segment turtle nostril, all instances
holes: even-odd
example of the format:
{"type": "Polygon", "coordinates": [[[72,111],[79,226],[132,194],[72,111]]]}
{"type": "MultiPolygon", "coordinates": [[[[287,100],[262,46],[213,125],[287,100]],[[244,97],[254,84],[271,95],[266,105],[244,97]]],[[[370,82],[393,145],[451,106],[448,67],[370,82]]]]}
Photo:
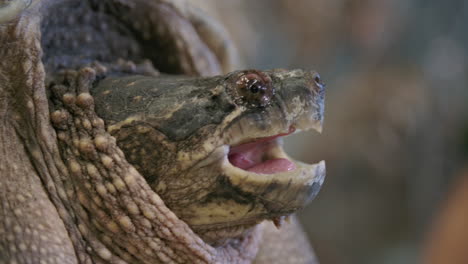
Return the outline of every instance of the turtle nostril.
{"type": "Polygon", "coordinates": [[[314,88],[317,92],[319,91],[323,91],[325,87],[325,85],[322,80],[319,74],[315,72],[313,72],[312,79],[314,83],[315,81],[315,85],[312,85],[316,88],[314,88]]]}
{"type": "Polygon", "coordinates": [[[319,76],[316,76],[314,79],[316,83],[320,83],[321,81],[319,76]]]}
{"type": "Polygon", "coordinates": [[[314,78],[313,78],[317,85],[323,85],[322,81],[319,74],[317,73],[315,73],[314,76],[314,78]]]}

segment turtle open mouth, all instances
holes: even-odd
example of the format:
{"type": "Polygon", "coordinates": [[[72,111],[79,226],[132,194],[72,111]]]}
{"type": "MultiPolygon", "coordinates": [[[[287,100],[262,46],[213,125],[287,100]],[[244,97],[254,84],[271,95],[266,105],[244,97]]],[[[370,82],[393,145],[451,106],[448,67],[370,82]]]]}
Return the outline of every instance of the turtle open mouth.
{"type": "Polygon", "coordinates": [[[221,160],[222,168],[228,182],[223,188],[227,193],[226,197],[235,197],[235,193],[242,197],[235,198],[241,201],[252,199],[251,204],[244,208],[234,205],[225,212],[221,210],[210,210],[210,223],[206,224],[198,221],[192,221],[192,226],[206,241],[217,243],[224,238],[234,237],[241,234],[257,223],[264,220],[270,220],[279,228],[287,217],[292,213],[301,208],[317,195],[325,176],[325,162],[321,161],[314,164],[308,164],[292,159],[283,149],[283,137],[306,130],[315,130],[320,134],[322,126],[315,123],[309,123],[307,126],[303,124],[296,124],[278,129],[276,134],[263,136],[259,133],[253,132],[256,136],[248,136],[242,139],[236,138],[233,144],[228,144],[221,147],[219,152],[214,152],[217,157],[211,160],[221,160]],[[228,188],[235,188],[234,193],[228,193],[228,188]],[[237,213],[230,214],[233,210],[237,213]]]}
{"type": "Polygon", "coordinates": [[[247,223],[251,220],[268,219],[274,219],[290,214],[303,207],[316,196],[324,180],[325,174],[325,161],[312,164],[308,164],[291,158],[283,149],[283,137],[300,132],[314,130],[321,134],[321,120],[310,120],[309,115],[305,114],[295,118],[294,124],[273,126],[272,133],[262,133],[253,126],[247,125],[248,118],[240,121],[237,125],[232,127],[231,133],[243,131],[242,136],[233,137],[226,136],[231,139],[222,147],[222,151],[216,152],[221,161],[222,170],[225,176],[226,188],[230,188],[243,197],[249,197],[258,208],[253,210],[249,209],[235,217],[230,215],[230,223],[247,223]]]}
{"type": "Polygon", "coordinates": [[[283,152],[281,146],[281,141],[282,137],[294,133],[295,129],[292,125],[288,132],[267,137],[256,139],[250,142],[244,143],[230,148],[228,156],[228,159],[231,164],[236,167],[251,172],[262,174],[271,174],[285,172],[294,170],[296,167],[295,163],[290,160],[283,152]]]}

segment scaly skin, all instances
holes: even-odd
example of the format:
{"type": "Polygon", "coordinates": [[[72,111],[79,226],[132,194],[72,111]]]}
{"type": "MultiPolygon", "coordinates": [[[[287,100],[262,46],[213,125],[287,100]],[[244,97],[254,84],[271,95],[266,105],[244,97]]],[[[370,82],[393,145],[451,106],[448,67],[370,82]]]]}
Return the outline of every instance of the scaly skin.
{"type": "MultiPolygon", "coordinates": [[[[0,263],[208,263],[249,263],[255,259],[261,240],[262,229],[271,230],[271,226],[259,225],[248,230],[243,235],[217,247],[207,244],[168,208],[158,194],[150,187],[145,179],[127,160],[113,138],[106,130],[104,122],[94,111],[94,100],[89,90],[96,77],[107,71],[101,64],[83,68],[89,62],[53,53],[57,45],[72,45],[74,41],[61,43],[59,39],[47,42],[49,46],[45,47],[46,33],[39,14],[51,15],[45,11],[53,1],[33,1],[27,13],[0,26],[0,263]],[[70,69],[80,69],[66,71],[61,82],[50,87],[46,86],[54,72],[64,67],[70,69]],[[53,98],[53,106],[48,101],[49,95],[53,98]]],[[[211,53],[214,44],[206,46],[199,40],[191,38],[197,29],[184,26],[190,23],[180,17],[190,17],[191,11],[173,7],[185,5],[178,3],[173,5],[165,1],[156,1],[146,10],[132,7],[133,2],[145,6],[145,1],[109,1],[116,9],[111,9],[118,13],[121,8],[129,8],[130,16],[121,18],[126,22],[139,15],[145,16],[153,11],[161,12],[163,18],[153,17],[148,24],[138,26],[134,24],[135,29],[144,32],[152,32],[145,41],[151,42],[154,36],[162,37],[157,28],[158,23],[181,23],[180,31],[166,33],[165,37],[180,43],[176,45],[178,50],[167,53],[176,57],[154,57],[153,61],[161,60],[168,71],[197,75],[210,75],[221,70],[216,58],[229,56],[224,52],[211,53]],[[187,48],[188,43],[200,47],[194,51],[187,48]]],[[[154,75],[158,73],[151,66],[140,68],[131,62],[125,64],[128,71],[154,75]]],[[[309,250],[307,242],[295,234],[292,239],[299,241],[299,245],[291,241],[292,251],[283,250],[282,255],[292,254],[299,246],[309,250]]],[[[296,263],[308,263],[314,260],[312,255],[304,254],[296,263]]],[[[260,246],[268,252],[276,243],[269,239],[260,246]]],[[[103,65],[115,65],[104,57],[103,65]]],[[[138,49],[129,59],[139,58],[138,49]]],[[[259,257],[258,261],[269,262],[259,257]]],[[[116,66],[121,72],[123,66],[116,66]]],[[[280,262],[286,259],[275,258],[280,262]]],[[[88,59],[94,59],[92,53],[88,59]]]]}
{"type": "MultiPolygon", "coordinates": [[[[19,46],[14,46],[1,56],[9,61],[19,58],[19,62],[12,67],[3,61],[1,65],[2,139],[0,143],[1,157],[2,229],[0,259],[15,261],[22,263],[33,262],[79,263],[98,262],[118,263],[124,261],[135,263],[188,263],[249,262],[255,255],[258,238],[255,234],[256,230],[234,247],[230,245],[216,249],[206,244],[167,208],[157,194],[152,191],[138,172],[127,162],[110,137],[105,133],[103,123],[94,113],[92,99],[86,89],[95,74],[91,68],[74,74],[67,81],[73,84],[64,96],[64,108],[72,114],[64,118],[60,115],[52,114],[51,119],[57,124],[69,125],[68,133],[56,134],[50,123],[44,83],[45,74],[39,59],[40,50],[23,49],[19,46]],[[65,152],[70,156],[61,157],[56,139],[78,140],[77,145],[71,144],[65,152]],[[75,160],[77,153],[97,154],[87,161],[75,160]],[[99,134],[102,140],[95,140],[99,134]],[[12,75],[16,79],[6,79],[12,75]]],[[[37,34],[27,38],[21,35],[16,39],[25,47],[28,41],[38,42],[37,34]]],[[[1,39],[2,45],[13,40],[10,35],[8,39],[1,39]]]]}

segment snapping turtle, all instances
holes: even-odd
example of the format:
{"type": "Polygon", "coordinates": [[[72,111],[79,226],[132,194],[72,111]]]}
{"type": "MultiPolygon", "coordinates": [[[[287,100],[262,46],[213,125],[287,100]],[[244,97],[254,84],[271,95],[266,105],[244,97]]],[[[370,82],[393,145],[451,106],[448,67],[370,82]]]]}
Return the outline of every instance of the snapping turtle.
{"type": "Polygon", "coordinates": [[[292,160],[282,150],[281,137],[301,130],[322,129],[324,89],[318,73],[299,70],[249,70],[228,72],[235,56],[228,38],[221,27],[183,1],[143,0],[36,1],[0,0],[0,131],[0,263],[249,263],[310,263],[314,261],[308,244],[295,221],[276,232],[265,220],[273,220],[278,227],[284,218],[302,207],[316,195],[323,181],[325,169],[323,162],[311,165],[292,160]]]}

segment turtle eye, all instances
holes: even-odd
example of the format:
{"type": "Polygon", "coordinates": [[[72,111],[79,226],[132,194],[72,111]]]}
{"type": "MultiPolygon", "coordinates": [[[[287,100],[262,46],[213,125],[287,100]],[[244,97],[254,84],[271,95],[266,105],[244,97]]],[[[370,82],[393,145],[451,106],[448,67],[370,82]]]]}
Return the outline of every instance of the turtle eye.
{"type": "Polygon", "coordinates": [[[274,88],[272,87],[270,78],[264,74],[259,72],[252,72],[241,75],[236,82],[237,92],[242,102],[243,102],[250,106],[259,107],[264,107],[268,105],[275,92],[274,88]]]}

